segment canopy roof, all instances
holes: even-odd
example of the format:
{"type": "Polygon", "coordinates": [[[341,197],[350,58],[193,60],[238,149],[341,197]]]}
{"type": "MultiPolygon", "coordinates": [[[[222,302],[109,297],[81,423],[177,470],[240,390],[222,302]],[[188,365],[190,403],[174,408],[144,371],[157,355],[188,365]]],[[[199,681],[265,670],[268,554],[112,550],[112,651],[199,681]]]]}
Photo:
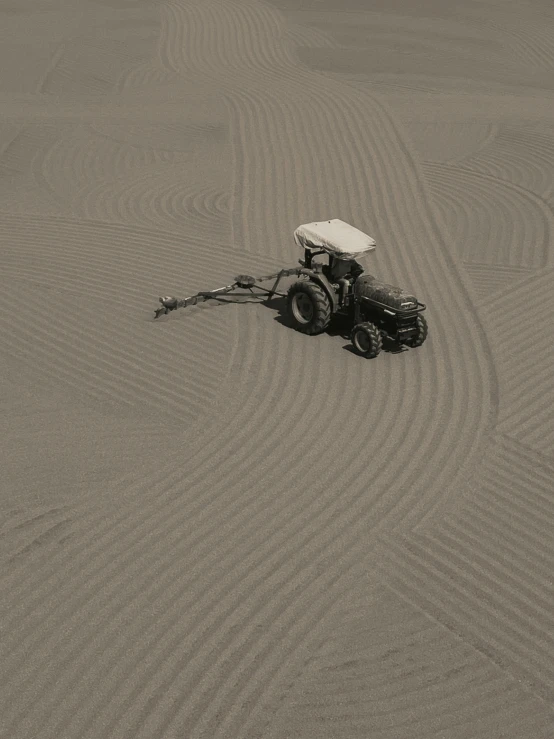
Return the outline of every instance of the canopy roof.
{"type": "Polygon", "coordinates": [[[376,243],[374,239],[358,229],[339,219],[333,219],[326,221],[309,223],[299,226],[294,233],[294,241],[300,248],[322,249],[328,253],[340,259],[353,259],[375,249],[376,243]]]}

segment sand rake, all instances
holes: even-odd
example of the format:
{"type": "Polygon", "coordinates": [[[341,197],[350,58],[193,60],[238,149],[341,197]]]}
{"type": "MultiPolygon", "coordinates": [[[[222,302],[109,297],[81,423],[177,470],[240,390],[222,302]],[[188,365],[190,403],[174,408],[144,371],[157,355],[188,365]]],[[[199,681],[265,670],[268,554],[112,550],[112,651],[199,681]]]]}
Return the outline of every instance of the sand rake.
{"type": "Polygon", "coordinates": [[[174,310],[191,306],[210,300],[219,300],[225,297],[238,298],[250,295],[260,297],[267,295],[266,299],[270,300],[276,295],[280,297],[286,297],[283,293],[277,291],[280,280],[284,277],[301,274],[304,270],[300,268],[281,269],[274,274],[257,278],[249,275],[238,275],[233,283],[213,290],[200,292],[195,295],[181,299],[173,297],[159,297],[161,307],[156,310],[154,318],[165,315],[174,310]],[[269,290],[258,283],[268,282],[274,280],[273,286],[269,290]],[[238,290],[245,290],[248,292],[235,292],[238,290]]]}

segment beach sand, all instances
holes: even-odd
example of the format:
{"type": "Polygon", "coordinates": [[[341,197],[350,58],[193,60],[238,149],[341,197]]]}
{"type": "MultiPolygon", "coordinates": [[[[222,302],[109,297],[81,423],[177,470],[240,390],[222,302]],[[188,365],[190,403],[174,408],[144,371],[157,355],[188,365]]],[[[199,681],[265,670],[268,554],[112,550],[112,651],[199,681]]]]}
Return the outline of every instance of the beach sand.
{"type": "Polygon", "coordinates": [[[0,627],[0,737],[7,739],[551,739],[554,735],[554,352],[554,9],[550,0],[370,0],[0,0],[0,627]],[[377,239],[371,272],[414,293],[426,304],[430,335],[423,347],[364,361],[334,332],[308,338],[286,326],[281,298],[266,304],[205,304],[152,320],[159,295],[183,296],[229,283],[240,272],[259,276],[298,262],[292,231],[301,223],[330,218],[345,220],[377,239]]]}

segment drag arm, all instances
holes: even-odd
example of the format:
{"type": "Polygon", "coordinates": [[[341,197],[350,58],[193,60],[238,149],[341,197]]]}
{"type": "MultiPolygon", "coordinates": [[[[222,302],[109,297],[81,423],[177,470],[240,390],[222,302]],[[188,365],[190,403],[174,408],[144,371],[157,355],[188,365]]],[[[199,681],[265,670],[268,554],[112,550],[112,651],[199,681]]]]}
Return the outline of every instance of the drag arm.
{"type": "Polygon", "coordinates": [[[218,296],[227,294],[238,288],[252,290],[252,287],[268,293],[270,298],[277,293],[277,287],[280,281],[284,277],[294,275],[298,275],[305,271],[303,268],[290,268],[288,269],[283,269],[276,273],[269,275],[256,278],[245,275],[239,275],[234,283],[214,290],[200,292],[195,295],[182,299],[178,299],[174,297],[160,297],[159,300],[162,306],[155,311],[155,318],[157,318],[179,308],[193,306],[211,299],[217,299],[218,296]],[[257,283],[267,282],[274,279],[273,287],[269,290],[259,287],[257,283]]]}
{"type": "Polygon", "coordinates": [[[213,298],[217,298],[218,295],[229,293],[239,285],[235,283],[210,291],[204,291],[192,296],[183,299],[179,299],[172,297],[160,297],[159,302],[163,306],[155,311],[155,319],[174,310],[199,304],[213,298]]]}

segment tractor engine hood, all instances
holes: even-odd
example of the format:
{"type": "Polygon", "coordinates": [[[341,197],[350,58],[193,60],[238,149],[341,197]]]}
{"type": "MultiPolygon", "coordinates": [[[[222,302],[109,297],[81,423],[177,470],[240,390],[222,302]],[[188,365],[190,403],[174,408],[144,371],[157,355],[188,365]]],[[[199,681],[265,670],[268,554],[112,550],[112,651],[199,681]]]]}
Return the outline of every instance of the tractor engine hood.
{"type": "Polygon", "coordinates": [[[418,304],[416,297],[395,286],[390,285],[382,281],[371,275],[363,274],[356,281],[353,287],[353,291],[355,295],[373,300],[388,306],[396,310],[408,310],[417,308],[418,304]]]}

